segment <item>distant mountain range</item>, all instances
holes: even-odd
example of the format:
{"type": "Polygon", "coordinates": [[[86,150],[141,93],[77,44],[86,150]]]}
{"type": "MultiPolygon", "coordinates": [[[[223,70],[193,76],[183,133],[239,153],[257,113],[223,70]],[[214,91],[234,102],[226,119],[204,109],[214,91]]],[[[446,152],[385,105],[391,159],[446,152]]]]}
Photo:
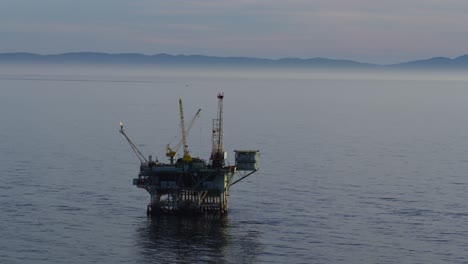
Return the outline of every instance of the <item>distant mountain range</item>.
{"type": "Polygon", "coordinates": [[[429,59],[412,61],[397,64],[383,65],[365,63],[349,60],[339,60],[323,58],[314,58],[306,59],[292,58],[268,59],[245,57],[221,57],[197,55],[170,55],[166,54],[146,55],[135,53],[128,53],[114,54],[90,52],[77,52],[75,53],[69,53],[50,55],[42,55],[31,53],[0,53],[0,63],[5,64],[41,63],[68,64],[103,64],[162,65],[183,65],[228,66],[260,66],[279,67],[283,66],[292,67],[337,68],[364,69],[463,69],[468,69],[468,55],[464,55],[453,59],[442,57],[437,57],[429,59]]]}

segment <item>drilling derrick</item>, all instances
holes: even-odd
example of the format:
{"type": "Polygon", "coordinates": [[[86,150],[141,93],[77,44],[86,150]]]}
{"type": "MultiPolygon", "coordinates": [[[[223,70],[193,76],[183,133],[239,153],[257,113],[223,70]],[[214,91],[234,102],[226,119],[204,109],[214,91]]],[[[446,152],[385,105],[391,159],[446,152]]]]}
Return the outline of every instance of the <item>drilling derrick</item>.
{"type": "Polygon", "coordinates": [[[133,179],[133,184],[147,191],[151,197],[147,210],[147,215],[178,214],[187,215],[226,214],[228,209],[228,195],[230,187],[254,173],[258,170],[259,150],[235,150],[235,166],[225,166],[226,153],[224,148],[223,111],[223,104],[224,94],[220,93],[217,95],[218,101],[217,115],[213,121],[212,142],[212,149],[210,157],[211,164],[207,164],[205,160],[190,155],[187,144],[187,134],[192,126],[194,121],[199,114],[200,109],[190,122],[186,131],[184,120],[182,101],[179,100],[180,121],[182,141],[173,149],[168,145],[166,149],[166,155],[171,162],[167,164],[152,161],[150,156],[148,160],[143,156],[136,146],[128,137],[124,131],[122,122],[119,132],[125,137],[141,163],[138,178],[133,179]],[[178,159],[174,163],[174,156],[182,143],[184,151],[183,157],[178,159]]]}
{"type": "Polygon", "coordinates": [[[213,119],[212,140],[212,148],[211,159],[213,168],[222,168],[224,165],[225,156],[224,145],[223,117],[223,102],[224,94],[220,92],[217,97],[218,99],[217,118],[213,119]]]}

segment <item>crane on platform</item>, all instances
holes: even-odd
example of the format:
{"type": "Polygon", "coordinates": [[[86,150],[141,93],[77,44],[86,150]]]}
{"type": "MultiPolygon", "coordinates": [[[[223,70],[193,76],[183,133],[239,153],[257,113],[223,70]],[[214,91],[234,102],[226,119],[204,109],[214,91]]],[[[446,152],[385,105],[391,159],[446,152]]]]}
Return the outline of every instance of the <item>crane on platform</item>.
{"type": "Polygon", "coordinates": [[[126,134],[123,128],[123,123],[121,122],[118,124],[120,125],[120,129],[119,131],[126,139],[130,145],[135,154],[142,164],[146,164],[146,166],[149,162],[137,147],[126,134]]]}
{"type": "Polygon", "coordinates": [[[183,148],[184,154],[182,160],[186,162],[190,162],[192,161],[192,157],[191,157],[189,152],[188,149],[186,137],[186,132],[185,128],[184,115],[183,110],[182,99],[179,99],[180,118],[181,126],[181,131],[183,148]]]}
{"type": "MultiPolygon", "coordinates": [[[[175,147],[171,148],[169,143],[166,147],[166,156],[169,157],[171,165],[172,164],[174,163],[174,158],[178,150],[179,150],[183,143],[183,138],[182,138],[175,147]]],[[[202,109],[198,109],[198,110],[189,123],[186,131],[185,132],[185,136],[188,136],[189,133],[194,124],[194,122],[200,114],[201,110],[202,109]]]]}

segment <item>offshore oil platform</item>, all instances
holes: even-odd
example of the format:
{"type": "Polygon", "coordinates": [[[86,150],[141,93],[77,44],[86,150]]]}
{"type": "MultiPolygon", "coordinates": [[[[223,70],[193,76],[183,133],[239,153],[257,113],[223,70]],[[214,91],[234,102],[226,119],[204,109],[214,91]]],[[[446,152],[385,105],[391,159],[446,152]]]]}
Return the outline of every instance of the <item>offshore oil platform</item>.
{"type": "Polygon", "coordinates": [[[212,124],[212,150],[208,163],[204,160],[190,155],[187,143],[187,136],[201,110],[200,108],[189,123],[186,130],[182,101],[179,99],[181,139],[174,147],[167,145],[166,150],[166,156],[169,160],[169,164],[161,163],[150,156],[146,158],[129,138],[123,128],[124,123],[120,122],[120,132],[126,139],[140,161],[140,171],[137,178],[133,179],[133,185],[146,190],[151,196],[150,202],[147,208],[147,215],[159,215],[172,214],[185,215],[226,214],[228,209],[228,199],[229,191],[232,186],[258,171],[259,167],[259,150],[235,150],[235,166],[226,166],[227,153],[224,148],[223,113],[223,104],[224,94],[220,93],[217,95],[218,103],[217,115],[212,124]],[[183,145],[183,154],[182,158],[175,159],[177,152],[183,145]]]}

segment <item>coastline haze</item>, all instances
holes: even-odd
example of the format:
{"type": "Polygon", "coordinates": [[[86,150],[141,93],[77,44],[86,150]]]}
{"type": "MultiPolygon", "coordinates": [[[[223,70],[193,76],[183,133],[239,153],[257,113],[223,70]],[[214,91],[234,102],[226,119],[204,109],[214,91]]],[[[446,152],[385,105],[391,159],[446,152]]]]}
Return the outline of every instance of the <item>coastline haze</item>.
{"type": "Polygon", "coordinates": [[[468,55],[459,56],[453,59],[442,57],[437,57],[433,58],[387,65],[372,64],[355,61],[338,59],[318,58],[310,58],[306,59],[294,58],[266,59],[262,58],[242,57],[220,57],[197,55],[173,55],[165,54],[147,55],[135,53],[127,53],[113,54],[93,52],[79,52],[59,54],[50,54],[44,55],[22,52],[16,53],[0,53],[0,63],[9,64],[31,64],[35,63],[46,64],[86,64],[91,65],[95,64],[116,65],[132,65],[149,66],[153,65],[169,67],[170,66],[205,66],[238,67],[276,68],[280,67],[295,68],[332,69],[363,70],[387,70],[391,69],[406,70],[463,70],[468,69],[468,55]]]}

